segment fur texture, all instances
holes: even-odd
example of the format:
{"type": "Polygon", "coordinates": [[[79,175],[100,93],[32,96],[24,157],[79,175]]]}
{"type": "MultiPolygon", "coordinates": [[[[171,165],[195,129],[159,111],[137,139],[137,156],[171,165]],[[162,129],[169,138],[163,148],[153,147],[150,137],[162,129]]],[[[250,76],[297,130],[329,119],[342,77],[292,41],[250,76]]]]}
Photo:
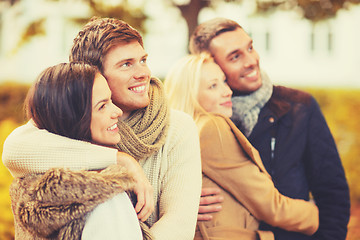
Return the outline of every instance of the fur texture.
{"type": "MultiPolygon", "coordinates": [[[[86,214],[90,212],[99,204],[121,192],[133,189],[134,183],[132,176],[128,175],[124,168],[115,165],[107,168],[100,173],[88,171],[72,171],[62,168],[55,168],[48,171],[44,175],[36,174],[28,175],[23,178],[15,179],[10,188],[10,193],[15,221],[15,234],[16,239],[81,239],[81,235],[85,222],[86,214]]],[[[141,228],[147,228],[143,224],[141,228]]]]}

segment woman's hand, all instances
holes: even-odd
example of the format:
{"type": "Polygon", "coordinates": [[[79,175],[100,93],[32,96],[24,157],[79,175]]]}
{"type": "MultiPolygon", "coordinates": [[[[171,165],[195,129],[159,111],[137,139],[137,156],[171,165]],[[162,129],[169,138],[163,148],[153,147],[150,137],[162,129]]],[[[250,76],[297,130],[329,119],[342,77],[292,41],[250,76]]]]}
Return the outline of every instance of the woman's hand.
{"type": "Polygon", "coordinates": [[[222,208],[221,204],[220,204],[224,199],[220,194],[220,189],[218,188],[202,188],[201,193],[201,197],[199,207],[198,217],[198,221],[208,221],[212,219],[212,217],[211,213],[217,212],[221,210],[222,208]]]}
{"type": "Polygon", "coordinates": [[[154,207],[153,188],[144,173],[143,169],[135,159],[131,156],[127,154],[122,152],[118,152],[117,157],[117,163],[127,169],[129,173],[133,175],[135,182],[135,186],[134,191],[137,196],[137,203],[135,207],[135,210],[138,216],[141,221],[145,221],[150,215],[154,211],[154,207]]]}

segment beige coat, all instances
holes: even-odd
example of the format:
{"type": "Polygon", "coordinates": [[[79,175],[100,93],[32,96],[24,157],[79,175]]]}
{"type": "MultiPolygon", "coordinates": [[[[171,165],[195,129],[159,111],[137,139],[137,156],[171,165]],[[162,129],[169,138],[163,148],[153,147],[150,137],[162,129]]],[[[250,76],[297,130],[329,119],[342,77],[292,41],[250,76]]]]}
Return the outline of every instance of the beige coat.
{"type": "Polygon", "coordinates": [[[203,178],[203,187],[220,187],[224,201],[220,212],[214,213],[212,221],[198,221],[195,239],[215,240],[226,239],[244,239],[248,240],[263,239],[274,239],[273,233],[264,231],[258,231],[259,221],[264,221],[274,226],[290,231],[295,231],[310,235],[317,231],[319,223],[318,209],[314,204],[301,200],[291,199],[280,194],[274,185],[262,162],[258,152],[229,119],[220,115],[203,115],[198,122],[200,137],[203,178]]]}

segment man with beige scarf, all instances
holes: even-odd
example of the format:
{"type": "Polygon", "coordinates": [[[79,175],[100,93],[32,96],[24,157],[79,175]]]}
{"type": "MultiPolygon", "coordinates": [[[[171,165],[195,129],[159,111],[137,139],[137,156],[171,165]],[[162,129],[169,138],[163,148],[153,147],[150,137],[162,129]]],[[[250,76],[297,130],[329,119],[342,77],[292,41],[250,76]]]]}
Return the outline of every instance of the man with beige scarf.
{"type": "MultiPolygon", "coordinates": [[[[118,123],[119,132],[121,139],[117,145],[117,149],[134,157],[142,167],[146,176],[150,182],[153,190],[153,199],[149,200],[149,191],[145,191],[140,200],[142,208],[136,210],[139,214],[139,218],[146,221],[150,228],[151,233],[155,239],[192,239],[194,235],[201,185],[201,173],[199,141],[196,127],[191,117],[181,112],[169,109],[165,100],[162,83],[152,76],[146,63],[147,55],[143,47],[142,38],[138,32],[122,20],[103,18],[91,19],[78,34],[74,41],[69,61],[82,61],[97,66],[106,79],[112,92],[112,100],[124,113],[118,123]],[[141,209],[152,208],[148,205],[154,201],[155,205],[153,212],[148,219],[145,213],[141,213],[141,209]]],[[[62,137],[39,129],[28,123],[13,132],[6,140],[6,149],[3,153],[3,161],[14,177],[21,177],[29,173],[41,173],[52,167],[67,167],[73,170],[83,169],[90,170],[102,169],[117,162],[117,151],[104,147],[62,137]]]]}

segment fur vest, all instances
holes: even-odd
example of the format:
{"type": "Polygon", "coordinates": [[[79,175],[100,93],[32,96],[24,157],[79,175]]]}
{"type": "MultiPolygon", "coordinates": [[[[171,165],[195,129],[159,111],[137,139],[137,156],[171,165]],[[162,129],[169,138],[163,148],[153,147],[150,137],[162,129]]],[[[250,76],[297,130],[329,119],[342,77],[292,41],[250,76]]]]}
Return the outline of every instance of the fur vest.
{"type": "MultiPolygon", "coordinates": [[[[72,171],[62,168],[56,168],[48,170],[45,174],[33,174],[20,178],[15,179],[10,188],[10,193],[15,224],[15,238],[23,240],[38,239],[58,239],[69,240],[76,239],[80,240],[87,214],[92,211],[95,207],[116,195],[122,192],[133,189],[134,181],[132,177],[126,173],[126,169],[116,165],[112,165],[99,173],[90,171],[72,171]]],[[[143,232],[144,238],[148,239],[147,233],[143,232]]],[[[140,227],[144,228],[144,224],[140,227]]]]}

